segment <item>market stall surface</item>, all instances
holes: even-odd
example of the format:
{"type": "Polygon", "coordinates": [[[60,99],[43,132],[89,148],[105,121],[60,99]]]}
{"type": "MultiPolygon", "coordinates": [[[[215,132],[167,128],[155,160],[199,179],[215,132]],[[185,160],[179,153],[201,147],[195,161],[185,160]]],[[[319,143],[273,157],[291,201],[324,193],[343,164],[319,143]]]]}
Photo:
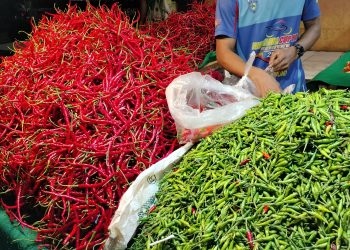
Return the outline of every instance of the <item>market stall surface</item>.
{"type": "Polygon", "coordinates": [[[314,78],[318,73],[325,69],[338,59],[343,53],[344,52],[335,52],[315,51],[307,51],[302,58],[302,62],[305,72],[305,74],[306,80],[310,80],[314,78]]]}

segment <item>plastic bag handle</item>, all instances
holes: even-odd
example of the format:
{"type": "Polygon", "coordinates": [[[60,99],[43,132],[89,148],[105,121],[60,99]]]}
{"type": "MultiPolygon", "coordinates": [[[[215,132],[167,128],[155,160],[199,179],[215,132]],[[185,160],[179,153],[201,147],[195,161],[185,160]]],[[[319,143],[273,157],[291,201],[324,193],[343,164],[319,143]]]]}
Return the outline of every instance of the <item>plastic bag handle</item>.
{"type": "Polygon", "coordinates": [[[256,55],[255,51],[252,51],[245,65],[245,71],[243,76],[239,82],[236,85],[247,90],[252,94],[256,96],[260,95],[259,94],[257,91],[255,84],[249,79],[248,75],[253,65],[256,55]]]}
{"type": "Polygon", "coordinates": [[[255,59],[256,55],[255,51],[252,51],[248,60],[245,65],[245,69],[244,76],[248,76],[249,72],[251,69],[253,65],[253,63],[255,59]]]}

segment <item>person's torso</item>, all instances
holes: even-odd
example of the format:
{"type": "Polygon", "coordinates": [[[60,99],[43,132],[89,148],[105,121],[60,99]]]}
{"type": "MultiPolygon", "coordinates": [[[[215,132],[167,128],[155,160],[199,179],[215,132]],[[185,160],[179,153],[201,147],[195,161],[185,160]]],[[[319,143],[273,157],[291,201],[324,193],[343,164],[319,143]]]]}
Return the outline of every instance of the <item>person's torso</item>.
{"type": "MultiPolygon", "coordinates": [[[[250,53],[254,50],[257,56],[253,64],[260,68],[265,69],[268,65],[269,59],[272,51],[292,46],[299,39],[299,31],[305,0],[295,0],[291,1],[281,0],[237,0],[238,5],[235,11],[238,11],[237,36],[237,44],[236,48],[239,55],[247,61],[250,53]]],[[[288,70],[278,72],[276,78],[280,83],[282,89],[292,84],[296,85],[296,91],[303,91],[305,87],[305,78],[300,59],[298,59],[290,66],[288,70]]]]}

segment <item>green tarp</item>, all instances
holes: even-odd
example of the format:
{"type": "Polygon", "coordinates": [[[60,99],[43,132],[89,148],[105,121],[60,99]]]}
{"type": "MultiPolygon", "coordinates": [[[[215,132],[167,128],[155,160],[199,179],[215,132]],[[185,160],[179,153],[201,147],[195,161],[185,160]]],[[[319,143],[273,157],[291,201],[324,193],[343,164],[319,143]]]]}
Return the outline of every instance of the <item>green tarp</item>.
{"type": "Polygon", "coordinates": [[[348,87],[350,87],[350,73],[345,73],[343,69],[348,61],[350,61],[350,51],[349,51],[345,53],[338,59],[328,67],[316,75],[310,82],[311,83],[324,83],[335,86],[348,87]]]}
{"type": "Polygon", "coordinates": [[[38,248],[35,242],[36,237],[36,233],[29,229],[23,228],[16,222],[12,223],[4,210],[0,209],[0,250],[37,250],[38,248]]]}
{"type": "Polygon", "coordinates": [[[214,51],[209,51],[211,52],[207,53],[202,63],[200,64],[202,65],[199,65],[198,69],[202,69],[204,67],[208,64],[216,60],[216,52],[214,51]]]}

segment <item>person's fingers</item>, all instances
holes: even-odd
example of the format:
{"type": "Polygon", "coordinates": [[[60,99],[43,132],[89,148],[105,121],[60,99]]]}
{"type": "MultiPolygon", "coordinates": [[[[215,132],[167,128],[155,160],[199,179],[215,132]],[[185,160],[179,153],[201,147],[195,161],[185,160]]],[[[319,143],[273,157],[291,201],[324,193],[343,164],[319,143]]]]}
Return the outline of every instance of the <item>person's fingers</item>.
{"type": "Polygon", "coordinates": [[[278,72],[282,70],[283,69],[283,65],[284,64],[280,63],[279,64],[274,66],[273,68],[274,72],[278,72]]]}
{"type": "Polygon", "coordinates": [[[269,93],[270,92],[279,92],[281,91],[279,85],[279,84],[276,79],[263,70],[261,69],[257,69],[253,68],[253,71],[252,80],[255,86],[256,86],[257,92],[256,94],[260,96],[257,97],[266,97],[269,93]]]}
{"type": "Polygon", "coordinates": [[[273,68],[274,73],[275,72],[279,72],[281,69],[281,67],[279,63],[277,66],[276,64],[273,68]]]}
{"type": "Polygon", "coordinates": [[[268,87],[269,91],[279,92],[281,91],[279,83],[277,82],[275,78],[271,77],[270,78],[269,85],[268,87]]]}
{"type": "Polygon", "coordinates": [[[274,92],[281,92],[281,90],[280,86],[276,85],[273,89],[274,92]]]}
{"type": "Polygon", "coordinates": [[[269,65],[270,67],[274,68],[278,65],[280,64],[284,57],[283,57],[279,51],[274,51],[276,52],[273,52],[270,58],[269,65]]]}
{"type": "Polygon", "coordinates": [[[276,53],[273,52],[270,57],[269,62],[269,66],[273,65],[275,62],[275,61],[277,58],[278,57],[276,53]]]}
{"type": "Polygon", "coordinates": [[[289,65],[288,61],[289,60],[285,59],[283,60],[273,68],[275,72],[276,72],[288,69],[289,65]]]}
{"type": "Polygon", "coordinates": [[[272,91],[277,92],[281,92],[280,86],[276,84],[277,85],[274,85],[271,89],[272,91]]]}
{"type": "Polygon", "coordinates": [[[279,64],[282,59],[283,59],[278,51],[274,51],[276,52],[273,52],[270,58],[269,65],[270,67],[274,67],[275,65],[279,64]]]}
{"type": "Polygon", "coordinates": [[[262,98],[266,96],[267,92],[267,90],[266,86],[262,85],[259,84],[258,87],[259,96],[258,97],[262,98]]]}

